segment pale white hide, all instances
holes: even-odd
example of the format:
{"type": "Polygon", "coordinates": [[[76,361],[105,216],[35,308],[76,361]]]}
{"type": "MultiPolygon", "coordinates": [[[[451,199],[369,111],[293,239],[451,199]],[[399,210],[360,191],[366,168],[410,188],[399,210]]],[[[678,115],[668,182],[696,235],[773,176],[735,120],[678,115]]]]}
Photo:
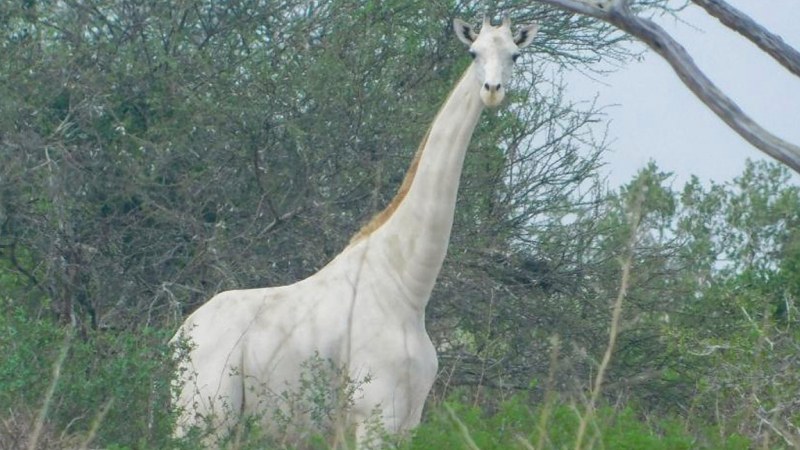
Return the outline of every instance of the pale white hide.
{"type": "MultiPolygon", "coordinates": [[[[416,296],[424,294],[410,292],[387,272],[385,254],[369,251],[370,240],[363,240],[340,255],[316,274],[295,284],[282,287],[223,292],[210,300],[187,319],[179,331],[192,342],[193,348],[184,367],[187,376],[177,404],[188,409],[179,421],[179,436],[191,426],[203,424],[195,414],[210,418],[222,437],[242,414],[265,414],[265,419],[271,419],[274,408],[286,406],[277,398],[282,392],[294,390],[304,363],[318,356],[346,369],[354,381],[363,380],[368,376],[370,381],[359,386],[354,396],[355,403],[350,411],[349,422],[359,424],[379,410],[381,424],[389,433],[399,433],[409,429],[419,422],[423,404],[435,377],[437,368],[436,353],[425,330],[423,313],[414,306],[416,296]]],[[[367,429],[358,429],[365,436],[367,429]]]]}
{"type": "Polygon", "coordinates": [[[402,433],[416,426],[437,372],[437,355],[424,326],[425,309],[446,253],[453,220],[457,192],[466,149],[484,106],[495,106],[502,101],[517,50],[531,42],[536,26],[523,27],[513,38],[507,19],[499,28],[485,23],[479,35],[467,24],[457,19],[453,24],[458,37],[469,45],[475,60],[462,77],[435,118],[402,187],[392,204],[357,236],[347,248],[316,274],[295,284],[281,287],[221,292],[187,318],[173,340],[187,339],[191,349],[179,368],[181,388],[174,400],[182,411],[175,435],[182,436],[193,426],[204,427],[207,419],[223,437],[243,415],[252,414],[263,418],[267,427],[277,404],[268,404],[269,399],[297,386],[303,364],[316,356],[346,370],[352,380],[371,380],[359,386],[345,425],[355,425],[359,445],[367,443],[367,421],[377,412],[382,427],[389,433],[402,433]]]}

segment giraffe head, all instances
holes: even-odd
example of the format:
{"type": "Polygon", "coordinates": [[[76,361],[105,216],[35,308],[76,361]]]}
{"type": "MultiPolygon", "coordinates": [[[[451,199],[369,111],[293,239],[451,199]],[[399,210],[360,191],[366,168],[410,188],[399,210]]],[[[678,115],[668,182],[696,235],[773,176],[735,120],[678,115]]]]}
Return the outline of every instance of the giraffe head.
{"type": "Polygon", "coordinates": [[[512,35],[510,19],[504,17],[502,24],[498,27],[492,26],[488,18],[484,18],[480,33],[476,33],[470,25],[459,19],[455,19],[453,23],[457,37],[469,47],[469,52],[474,60],[476,80],[480,89],[480,96],[485,106],[494,107],[500,104],[505,95],[505,88],[511,76],[513,65],[520,54],[519,50],[531,43],[538,30],[538,24],[527,25],[520,27],[516,33],[512,35]]]}

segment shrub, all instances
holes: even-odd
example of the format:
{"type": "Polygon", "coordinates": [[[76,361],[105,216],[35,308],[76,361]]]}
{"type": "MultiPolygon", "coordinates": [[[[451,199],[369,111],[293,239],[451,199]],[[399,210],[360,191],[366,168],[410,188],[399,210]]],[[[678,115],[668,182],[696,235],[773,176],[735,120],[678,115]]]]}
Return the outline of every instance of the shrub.
{"type": "MultiPolygon", "coordinates": [[[[478,407],[458,402],[446,402],[430,411],[427,418],[415,432],[413,438],[404,448],[413,449],[448,448],[479,448],[483,450],[527,449],[534,448],[554,449],[575,448],[575,441],[583,406],[561,401],[548,405],[530,406],[525,395],[517,395],[500,405],[494,414],[486,414],[478,407]]],[[[647,420],[640,417],[632,407],[626,407],[619,409],[606,406],[597,409],[582,448],[626,450],[651,449],[655,450],[708,449],[744,450],[750,448],[750,440],[736,434],[723,435],[718,427],[711,425],[699,425],[687,426],[681,421],[670,417],[647,420]]]]}
{"type": "Polygon", "coordinates": [[[39,442],[58,440],[88,444],[87,439],[92,438],[92,445],[106,446],[115,445],[152,448],[166,445],[172,424],[169,402],[169,384],[172,374],[172,365],[165,331],[147,328],[136,331],[91,331],[85,336],[72,336],[72,330],[47,319],[30,317],[30,313],[4,298],[2,306],[9,313],[0,317],[0,351],[5,357],[0,360],[0,404],[7,405],[0,413],[5,432],[0,432],[1,448],[22,447],[29,437],[21,436],[11,441],[13,435],[23,435],[31,432],[35,418],[45,409],[46,424],[39,442]],[[54,367],[62,350],[66,353],[56,376],[54,367]],[[54,389],[48,405],[46,392],[53,382],[54,389]]]}

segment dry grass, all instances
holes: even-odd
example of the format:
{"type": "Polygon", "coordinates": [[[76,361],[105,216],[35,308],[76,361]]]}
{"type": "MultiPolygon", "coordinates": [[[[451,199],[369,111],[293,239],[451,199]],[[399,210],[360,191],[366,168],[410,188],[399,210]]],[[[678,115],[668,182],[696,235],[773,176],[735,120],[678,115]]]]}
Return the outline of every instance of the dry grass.
{"type": "Polygon", "coordinates": [[[595,412],[597,401],[601,393],[604,380],[616,343],[623,304],[629,288],[630,280],[630,275],[642,212],[642,206],[647,188],[641,187],[628,211],[629,235],[623,255],[620,257],[621,275],[618,293],[614,302],[609,332],[609,338],[607,346],[599,367],[593,384],[590,390],[590,397],[580,418],[580,422],[575,443],[575,450],[582,450],[587,426],[591,422],[595,412]]]}

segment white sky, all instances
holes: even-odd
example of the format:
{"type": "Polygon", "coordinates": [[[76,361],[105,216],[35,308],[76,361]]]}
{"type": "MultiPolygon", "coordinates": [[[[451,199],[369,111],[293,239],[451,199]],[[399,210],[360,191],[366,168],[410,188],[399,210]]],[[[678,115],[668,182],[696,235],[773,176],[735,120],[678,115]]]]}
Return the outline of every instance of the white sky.
{"type": "MultiPolygon", "coordinates": [[[[568,76],[570,94],[575,100],[591,98],[598,93],[598,105],[615,105],[605,111],[610,119],[611,152],[606,155],[604,169],[611,188],[629,182],[634,173],[653,159],[661,170],[673,172],[676,187],[680,186],[693,174],[705,181],[725,182],[742,173],[746,159],[769,159],[726,126],[683,85],[667,63],[654,53],[647,52],[642,62],[629,64],[597,82],[577,73],[568,76]]],[[[699,7],[691,4],[675,18],[666,16],[654,19],[685,47],[700,68],[748,114],[771,132],[796,144],[800,144],[800,78],[794,76],[748,41],[725,27],[699,7]]],[[[727,0],[731,5],[743,11],[796,49],[800,49],[800,0],[727,0]]]]}

